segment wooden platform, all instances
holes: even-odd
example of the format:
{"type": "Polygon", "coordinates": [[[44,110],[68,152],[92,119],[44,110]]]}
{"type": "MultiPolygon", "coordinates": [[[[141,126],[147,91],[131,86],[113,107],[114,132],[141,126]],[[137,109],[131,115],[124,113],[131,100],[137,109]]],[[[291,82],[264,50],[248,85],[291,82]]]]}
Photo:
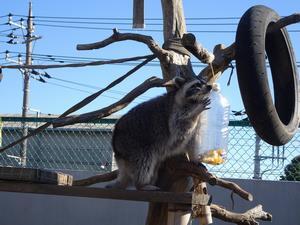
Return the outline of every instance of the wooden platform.
{"type": "Polygon", "coordinates": [[[209,197],[204,197],[197,200],[197,203],[193,201],[193,192],[183,193],[179,193],[156,191],[148,191],[126,190],[121,190],[101,188],[92,187],[70,186],[61,186],[45,184],[40,184],[19,182],[5,181],[0,181],[0,191],[7,192],[29,193],[50,195],[67,196],[79,197],[100,198],[122,200],[139,201],[154,202],[158,202],[180,204],[207,204],[209,201],[209,197]]]}
{"type": "Polygon", "coordinates": [[[39,169],[26,168],[6,167],[0,167],[0,180],[17,181],[29,182],[34,183],[42,183],[46,184],[63,185],[71,186],[73,182],[73,176],[63,173],[54,171],[39,169]]]}
{"type": "Polygon", "coordinates": [[[194,204],[207,205],[210,201],[210,196],[206,195],[199,195],[191,192],[185,193],[178,193],[158,191],[147,191],[129,190],[111,189],[94,187],[72,186],[73,180],[73,176],[58,172],[46,170],[25,168],[5,167],[0,167],[0,191],[7,192],[29,193],[50,195],[67,196],[79,197],[100,198],[122,200],[154,202],[181,204],[187,204],[189,205],[194,204]]]}

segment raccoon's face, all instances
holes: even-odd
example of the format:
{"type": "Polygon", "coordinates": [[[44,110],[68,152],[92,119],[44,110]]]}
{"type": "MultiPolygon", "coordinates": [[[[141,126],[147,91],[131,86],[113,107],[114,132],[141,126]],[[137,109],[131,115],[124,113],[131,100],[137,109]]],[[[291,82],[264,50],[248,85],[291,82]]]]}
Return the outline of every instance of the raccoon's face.
{"type": "Polygon", "coordinates": [[[207,84],[207,83],[201,81],[197,81],[192,82],[189,84],[187,90],[186,88],[186,92],[185,96],[187,99],[192,98],[199,98],[203,99],[204,95],[205,96],[211,91],[212,87],[212,86],[207,84]]]}
{"type": "Polygon", "coordinates": [[[186,84],[185,93],[185,97],[187,102],[196,103],[199,101],[203,100],[206,96],[207,97],[212,88],[212,86],[202,81],[198,80],[195,80],[186,84]]]}
{"type": "Polygon", "coordinates": [[[177,92],[176,97],[177,103],[181,104],[188,103],[195,103],[199,102],[205,98],[206,97],[208,97],[208,95],[210,92],[212,88],[212,86],[202,81],[197,79],[193,79],[193,80],[187,82],[182,85],[177,92]]]}

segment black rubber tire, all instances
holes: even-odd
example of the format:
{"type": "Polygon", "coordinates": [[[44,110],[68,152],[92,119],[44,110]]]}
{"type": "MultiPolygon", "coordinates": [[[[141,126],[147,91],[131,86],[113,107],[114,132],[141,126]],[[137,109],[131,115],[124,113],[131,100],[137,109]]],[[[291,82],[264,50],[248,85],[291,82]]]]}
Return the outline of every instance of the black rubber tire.
{"type": "Polygon", "coordinates": [[[274,32],[266,32],[280,17],[276,12],[265,6],[259,5],[249,8],[242,17],[239,23],[236,35],[236,64],[239,86],[245,109],[250,121],[256,132],[263,140],[272,145],[278,146],[286,144],[294,135],[297,130],[299,124],[298,111],[298,79],[296,63],[291,43],[286,29],[282,29],[274,32]],[[268,58],[272,75],[274,91],[274,103],[268,81],[266,65],[266,54],[268,58]]]}

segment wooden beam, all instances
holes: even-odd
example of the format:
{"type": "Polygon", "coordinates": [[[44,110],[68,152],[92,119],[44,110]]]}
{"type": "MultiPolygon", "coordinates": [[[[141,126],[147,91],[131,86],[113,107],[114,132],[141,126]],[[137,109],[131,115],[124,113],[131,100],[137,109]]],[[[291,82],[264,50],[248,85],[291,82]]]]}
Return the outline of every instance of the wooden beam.
{"type": "MultiPolygon", "coordinates": [[[[40,184],[26,183],[16,182],[0,181],[0,191],[7,192],[29,193],[38,194],[54,195],[63,196],[83,197],[96,198],[112,199],[121,200],[138,201],[155,202],[168,203],[181,204],[191,204],[192,200],[192,192],[184,193],[165,192],[159,191],[146,191],[128,190],[112,189],[91,187],[69,186],[61,186],[44,184],[40,184]]],[[[203,198],[201,204],[208,204],[209,198],[203,198]]]]}

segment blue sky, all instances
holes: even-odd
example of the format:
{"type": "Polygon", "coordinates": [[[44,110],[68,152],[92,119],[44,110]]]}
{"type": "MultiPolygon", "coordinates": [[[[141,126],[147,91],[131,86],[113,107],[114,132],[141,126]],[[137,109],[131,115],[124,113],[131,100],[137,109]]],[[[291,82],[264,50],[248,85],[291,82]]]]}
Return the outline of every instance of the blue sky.
{"type": "MultiPolygon", "coordinates": [[[[151,54],[149,50],[143,45],[135,42],[126,42],[116,43],[101,50],[85,51],[76,51],[76,45],[80,43],[88,43],[102,40],[111,35],[111,28],[119,28],[121,32],[135,32],[150,35],[159,43],[163,44],[162,32],[149,30],[162,30],[162,25],[151,25],[151,23],[161,24],[162,20],[147,20],[145,30],[122,31],[122,29],[131,29],[131,25],[120,23],[130,23],[132,20],[100,20],[103,22],[116,23],[118,24],[66,24],[66,19],[61,19],[54,24],[74,26],[96,27],[105,29],[75,29],[43,26],[55,23],[44,21],[53,19],[36,17],[35,34],[43,37],[34,44],[33,54],[72,56],[76,57],[117,58],[151,54]]],[[[103,87],[132,68],[132,65],[109,65],[93,67],[54,69],[45,70],[56,79],[48,79],[49,83],[45,84],[33,79],[30,80],[30,108],[46,114],[61,114],[69,107],[97,90],[73,84],[69,82],[62,82],[61,79],[82,84],[103,87]],[[72,90],[58,85],[62,85],[82,90],[72,90]]],[[[83,1],[49,0],[33,0],[33,16],[109,18],[132,18],[132,0],[113,0],[107,1],[87,0],[83,1]]],[[[185,18],[240,17],[251,6],[261,4],[268,6],[276,11],[282,16],[288,15],[300,11],[300,2],[295,0],[277,1],[240,1],[236,0],[214,1],[184,0],[185,18]]],[[[193,20],[187,19],[187,29],[194,32],[199,42],[211,51],[215,45],[221,43],[228,45],[234,42],[237,19],[209,20],[193,20]],[[234,31],[226,33],[202,32],[209,31],[234,31]],[[193,22],[201,25],[191,25],[193,22]],[[214,25],[202,25],[209,23],[214,25]],[[222,25],[215,24],[226,23],[222,25]]],[[[0,85],[0,114],[20,114],[22,109],[22,95],[23,83],[21,73],[17,70],[10,70],[3,70],[4,77],[0,85]]],[[[78,112],[79,113],[87,112],[99,109],[112,103],[119,99],[127,92],[147,78],[154,75],[161,77],[161,72],[159,66],[146,66],[118,86],[78,112]]],[[[239,110],[243,109],[235,72],[229,87],[225,86],[231,70],[227,70],[220,80],[223,93],[230,102],[233,110],[239,110]]],[[[1,5],[0,17],[9,13],[16,15],[27,15],[28,9],[28,0],[10,0],[1,5]]],[[[25,45],[9,45],[3,42],[10,40],[4,36],[8,32],[0,32],[0,42],[0,64],[5,63],[3,51],[8,51],[25,53],[25,45]]],[[[145,0],[145,18],[162,18],[160,0],[145,0]]],[[[300,32],[290,32],[297,60],[300,61],[300,32]]],[[[164,89],[152,89],[133,102],[129,107],[164,92],[164,89]]],[[[40,61],[37,56],[33,64],[47,64],[52,62],[40,61]]],[[[300,25],[291,25],[289,30],[300,30],[300,25]]],[[[11,28],[6,25],[0,25],[0,31],[11,28]]],[[[7,16],[0,19],[0,24],[7,22],[7,16]]],[[[22,16],[14,16],[13,20],[19,20],[22,16]]],[[[203,68],[195,67],[195,72],[199,72],[203,68]]],[[[14,33],[21,36],[20,29],[14,33]]],[[[16,53],[11,53],[11,56],[16,56],[16,53]]],[[[99,20],[89,20],[94,22],[99,20]]]]}

